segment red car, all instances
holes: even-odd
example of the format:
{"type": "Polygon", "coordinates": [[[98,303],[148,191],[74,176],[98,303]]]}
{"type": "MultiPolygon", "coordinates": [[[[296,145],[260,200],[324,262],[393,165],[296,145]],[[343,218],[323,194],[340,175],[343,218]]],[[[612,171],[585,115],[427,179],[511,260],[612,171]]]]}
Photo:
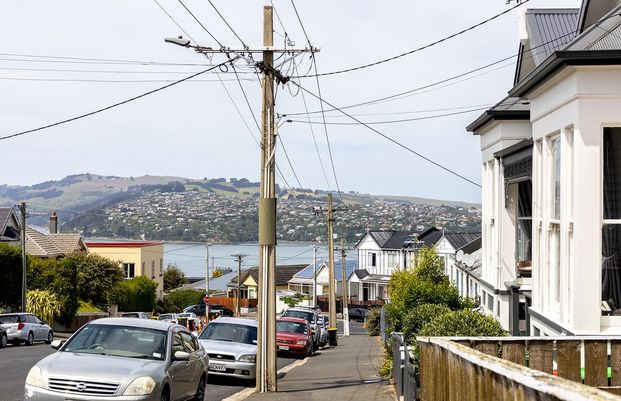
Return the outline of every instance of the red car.
{"type": "Polygon", "coordinates": [[[309,356],[314,352],[313,343],[313,333],[308,323],[305,319],[289,317],[280,317],[276,323],[276,332],[277,339],[276,343],[278,351],[292,353],[302,357],[309,356]]]}

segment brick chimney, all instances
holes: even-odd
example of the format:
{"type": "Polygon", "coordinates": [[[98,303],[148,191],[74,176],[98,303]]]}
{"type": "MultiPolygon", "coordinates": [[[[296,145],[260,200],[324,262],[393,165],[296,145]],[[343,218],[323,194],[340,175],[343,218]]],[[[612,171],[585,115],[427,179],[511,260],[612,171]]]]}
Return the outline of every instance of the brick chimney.
{"type": "Polygon", "coordinates": [[[50,215],[49,228],[50,234],[57,234],[58,232],[58,225],[56,212],[55,211],[50,215]]]}

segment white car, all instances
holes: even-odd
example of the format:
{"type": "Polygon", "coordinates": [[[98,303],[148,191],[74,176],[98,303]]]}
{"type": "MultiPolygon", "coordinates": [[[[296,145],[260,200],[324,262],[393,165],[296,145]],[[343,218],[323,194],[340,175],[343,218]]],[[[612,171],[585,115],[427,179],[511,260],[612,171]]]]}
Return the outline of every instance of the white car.
{"type": "Polygon", "coordinates": [[[6,330],[6,334],[8,342],[17,345],[21,342],[31,346],[35,341],[44,341],[49,344],[54,340],[54,333],[50,326],[35,315],[30,313],[12,313],[10,314],[0,314],[0,324],[4,326],[6,330]]]}

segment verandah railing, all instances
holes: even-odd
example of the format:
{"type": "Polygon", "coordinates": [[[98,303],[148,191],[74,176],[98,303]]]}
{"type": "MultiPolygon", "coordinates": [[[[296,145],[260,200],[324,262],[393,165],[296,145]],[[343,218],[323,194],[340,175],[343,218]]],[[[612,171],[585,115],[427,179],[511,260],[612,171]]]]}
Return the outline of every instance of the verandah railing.
{"type": "Polygon", "coordinates": [[[553,337],[441,338],[417,338],[420,351],[420,377],[421,397],[422,401],[449,400],[498,400],[503,399],[524,400],[621,400],[611,393],[618,393],[621,388],[621,337],[608,338],[602,337],[553,337]]]}

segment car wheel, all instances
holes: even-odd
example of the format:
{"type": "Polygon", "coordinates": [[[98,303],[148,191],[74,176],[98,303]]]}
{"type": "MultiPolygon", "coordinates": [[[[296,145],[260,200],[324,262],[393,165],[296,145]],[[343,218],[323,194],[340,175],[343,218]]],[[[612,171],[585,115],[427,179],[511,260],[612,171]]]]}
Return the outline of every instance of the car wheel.
{"type": "Polygon", "coordinates": [[[45,342],[47,343],[45,344],[51,344],[54,338],[53,332],[51,330],[48,334],[47,339],[45,342]]]}
{"type": "Polygon", "coordinates": [[[26,342],[25,340],[25,345],[29,345],[27,346],[33,345],[34,341],[34,336],[32,332],[29,332],[27,338],[26,342]]]}
{"type": "Polygon", "coordinates": [[[206,381],[205,376],[202,376],[200,381],[195,395],[193,399],[195,401],[203,401],[205,396],[205,391],[206,381]]]}
{"type": "Polygon", "coordinates": [[[169,394],[168,387],[165,387],[161,394],[160,401],[169,401],[169,394]]]}
{"type": "Polygon", "coordinates": [[[8,342],[7,335],[5,333],[2,333],[1,337],[0,335],[0,348],[4,348],[6,347],[8,342]]]}
{"type": "Polygon", "coordinates": [[[307,356],[312,356],[314,353],[314,344],[315,343],[311,342],[309,347],[308,350],[307,356]]]}

